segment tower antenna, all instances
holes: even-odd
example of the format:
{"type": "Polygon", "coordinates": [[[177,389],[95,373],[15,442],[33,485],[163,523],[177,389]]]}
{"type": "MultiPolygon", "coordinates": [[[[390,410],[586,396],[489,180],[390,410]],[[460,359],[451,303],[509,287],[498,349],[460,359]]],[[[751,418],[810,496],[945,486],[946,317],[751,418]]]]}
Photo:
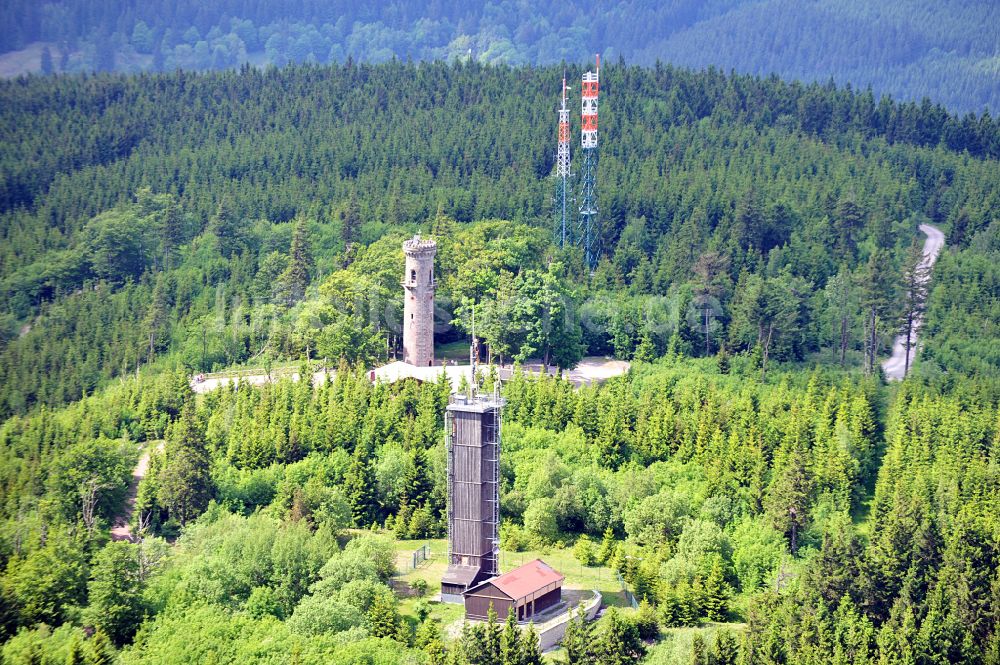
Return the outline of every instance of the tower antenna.
{"type": "Polygon", "coordinates": [[[598,261],[600,252],[600,232],[596,194],[596,176],[598,160],[598,141],[597,136],[600,57],[597,53],[595,70],[584,73],[582,79],[582,115],[581,146],[583,154],[583,163],[581,181],[581,203],[579,211],[580,242],[582,246],[586,266],[592,275],[598,261]]]}
{"type": "Polygon", "coordinates": [[[562,86],[561,106],[558,113],[558,136],[557,159],[557,206],[561,206],[557,233],[560,247],[565,247],[568,241],[567,206],[569,197],[568,182],[571,162],[570,143],[569,110],[567,106],[567,85],[564,71],[562,86]]]}

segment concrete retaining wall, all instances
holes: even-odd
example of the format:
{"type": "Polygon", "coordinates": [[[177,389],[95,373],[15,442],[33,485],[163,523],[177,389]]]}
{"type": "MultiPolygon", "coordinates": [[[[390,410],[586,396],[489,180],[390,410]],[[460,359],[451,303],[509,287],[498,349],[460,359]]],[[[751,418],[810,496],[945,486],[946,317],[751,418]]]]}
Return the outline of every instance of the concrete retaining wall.
{"type": "MultiPolygon", "coordinates": [[[[543,624],[534,626],[539,638],[540,650],[545,651],[554,647],[560,643],[565,634],[567,625],[578,608],[574,607],[563,614],[543,624]]],[[[595,589],[593,598],[583,604],[584,613],[588,621],[593,620],[596,616],[601,605],[602,595],[595,589]]]]}

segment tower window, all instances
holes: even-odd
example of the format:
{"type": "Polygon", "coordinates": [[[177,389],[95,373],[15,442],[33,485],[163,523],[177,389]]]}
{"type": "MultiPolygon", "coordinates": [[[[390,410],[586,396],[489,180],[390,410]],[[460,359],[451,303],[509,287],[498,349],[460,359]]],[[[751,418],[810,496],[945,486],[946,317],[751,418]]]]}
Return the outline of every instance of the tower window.
{"type": "Polygon", "coordinates": [[[415,283],[417,278],[416,277],[416,270],[411,270],[411,283],[415,283]]]}

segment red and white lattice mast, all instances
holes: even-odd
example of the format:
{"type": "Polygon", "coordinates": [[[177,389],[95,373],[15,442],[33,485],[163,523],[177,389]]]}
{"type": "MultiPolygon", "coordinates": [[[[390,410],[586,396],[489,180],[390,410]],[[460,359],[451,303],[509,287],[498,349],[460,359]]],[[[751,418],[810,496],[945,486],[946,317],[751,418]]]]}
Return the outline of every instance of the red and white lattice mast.
{"type": "Polygon", "coordinates": [[[557,202],[561,203],[560,221],[558,228],[560,246],[564,247],[567,242],[567,203],[570,196],[568,182],[570,175],[570,167],[571,163],[569,113],[566,94],[567,90],[565,75],[562,81],[562,95],[561,106],[558,113],[558,140],[556,174],[558,180],[557,189],[557,202]]]}
{"type": "Polygon", "coordinates": [[[600,58],[597,54],[595,71],[587,71],[582,78],[582,122],[581,145],[583,156],[583,164],[581,177],[580,210],[580,238],[587,267],[591,272],[595,269],[599,256],[599,235],[598,211],[596,199],[596,174],[598,158],[597,147],[599,75],[600,58]]]}

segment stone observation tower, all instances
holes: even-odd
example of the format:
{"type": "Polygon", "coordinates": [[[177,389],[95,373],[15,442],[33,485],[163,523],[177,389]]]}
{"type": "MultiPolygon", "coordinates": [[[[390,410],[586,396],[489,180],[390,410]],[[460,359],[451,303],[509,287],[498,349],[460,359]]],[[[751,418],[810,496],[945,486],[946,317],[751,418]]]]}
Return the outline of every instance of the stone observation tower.
{"type": "Polygon", "coordinates": [[[436,251],[436,242],[432,240],[423,240],[417,235],[403,243],[403,249],[406,259],[406,265],[402,284],[404,288],[403,361],[415,366],[432,366],[434,359],[434,304],[435,284],[433,264],[436,251]]]}

